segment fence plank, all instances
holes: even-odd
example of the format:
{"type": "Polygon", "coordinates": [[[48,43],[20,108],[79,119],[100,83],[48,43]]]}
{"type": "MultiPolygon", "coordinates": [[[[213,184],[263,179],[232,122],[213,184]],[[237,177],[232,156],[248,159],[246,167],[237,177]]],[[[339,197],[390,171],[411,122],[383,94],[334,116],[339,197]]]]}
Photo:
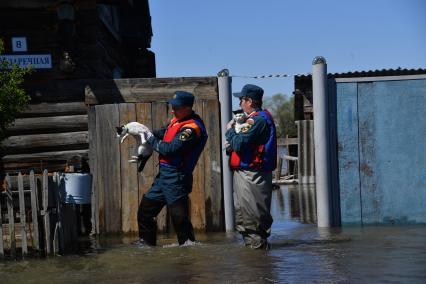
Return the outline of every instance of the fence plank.
{"type": "Polygon", "coordinates": [[[97,188],[98,200],[98,229],[99,233],[106,233],[105,206],[105,200],[104,196],[105,190],[103,175],[104,175],[104,170],[102,164],[103,160],[102,153],[102,145],[101,141],[102,137],[101,127],[111,127],[107,120],[102,120],[102,110],[99,106],[95,107],[96,121],[96,129],[93,130],[96,134],[96,144],[95,149],[96,153],[95,157],[96,161],[97,188]]]}
{"type": "Polygon", "coordinates": [[[26,218],[26,214],[24,190],[23,180],[23,176],[20,172],[18,175],[18,181],[19,201],[20,216],[21,236],[21,240],[22,254],[23,256],[27,255],[28,252],[27,241],[26,218]]]}
{"type": "Polygon", "coordinates": [[[91,200],[92,212],[92,233],[99,234],[99,191],[98,184],[99,186],[98,177],[97,150],[96,118],[96,112],[95,107],[90,107],[88,110],[89,135],[89,158],[90,170],[93,179],[92,184],[91,200]]]}
{"type": "Polygon", "coordinates": [[[30,171],[29,182],[30,180],[31,201],[32,222],[33,226],[33,234],[32,238],[33,242],[33,249],[38,250],[40,249],[39,242],[39,237],[38,216],[38,197],[36,183],[34,173],[34,171],[30,171]]]}
{"type": "Polygon", "coordinates": [[[6,194],[8,213],[9,225],[9,229],[10,249],[10,253],[12,257],[16,257],[16,247],[15,232],[14,213],[13,202],[13,198],[11,190],[11,184],[10,177],[8,174],[6,177],[6,194]]]}
{"type": "Polygon", "coordinates": [[[55,196],[57,213],[57,220],[53,239],[54,247],[54,254],[59,254],[64,252],[65,247],[65,243],[64,224],[62,202],[61,203],[62,198],[60,189],[61,185],[61,177],[59,173],[56,171],[53,175],[54,192],[55,196]]]}
{"type": "MultiPolygon", "coordinates": [[[[131,135],[120,145],[121,167],[121,173],[122,181],[121,185],[122,207],[122,231],[125,233],[138,231],[137,217],[138,201],[138,179],[137,164],[128,162],[131,156],[137,155],[137,148],[141,138],[136,139],[131,135]]],[[[123,125],[129,122],[136,121],[136,111],[135,104],[120,104],[119,107],[120,125],[123,125]]]]}
{"type": "MultiPolygon", "coordinates": [[[[152,113],[153,125],[153,129],[157,129],[166,126],[169,121],[168,116],[168,107],[167,103],[153,102],[152,105],[152,113]]],[[[157,217],[157,222],[158,230],[162,232],[167,231],[168,219],[167,209],[165,206],[161,211],[157,217]]],[[[158,155],[156,152],[154,155],[154,160],[156,165],[155,170],[155,176],[158,171],[158,155]]]]}
{"type": "MultiPolygon", "coordinates": [[[[275,173],[275,178],[277,181],[280,180],[281,176],[283,159],[282,157],[278,157],[277,166],[275,173]]],[[[288,166],[287,165],[287,170],[288,174],[290,172],[288,166]]]]}
{"type": "MultiPolygon", "coordinates": [[[[202,153],[198,161],[193,173],[193,185],[192,192],[190,195],[190,214],[191,222],[195,230],[199,230],[204,229],[206,224],[205,215],[205,189],[204,170],[205,164],[204,157],[204,153],[202,153]]],[[[197,100],[193,108],[196,113],[203,117],[203,102],[198,100],[197,100]]]]}
{"type": "Polygon", "coordinates": [[[219,102],[215,100],[206,100],[203,104],[204,113],[202,117],[209,137],[203,153],[204,153],[204,169],[205,181],[204,185],[205,189],[205,201],[206,229],[208,231],[216,231],[223,230],[222,194],[221,167],[221,148],[220,120],[218,120],[219,106],[219,102]]]}
{"type": "Polygon", "coordinates": [[[218,99],[217,86],[217,77],[187,77],[185,78],[161,78],[149,79],[145,78],[139,79],[94,80],[85,88],[85,103],[90,105],[97,104],[122,103],[128,103],[161,101],[165,102],[172,98],[175,90],[187,91],[193,93],[197,99],[218,99]]]}
{"type": "Polygon", "coordinates": [[[44,170],[43,173],[42,183],[43,201],[44,220],[45,246],[45,251],[47,255],[51,254],[51,242],[50,221],[50,217],[48,205],[49,196],[48,191],[48,174],[47,170],[44,170]]]}
{"type": "Polygon", "coordinates": [[[120,159],[120,148],[119,141],[116,136],[116,131],[115,127],[119,125],[119,115],[118,104],[112,105],[104,105],[96,106],[97,138],[97,158],[98,168],[102,173],[102,177],[98,177],[99,187],[99,196],[100,200],[99,207],[99,213],[100,223],[104,217],[104,231],[110,233],[117,232],[121,232],[122,225],[121,210],[122,205],[121,194],[120,159]]]}
{"type": "MultiPolygon", "coordinates": [[[[143,194],[147,192],[151,186],[153,182],[155,173],[155,163],[158,163],[156,158],[158,155],[154,152],[150,159],[147,162],[143,171],[139,173],[138,178],[139,194],[138,198],[139,202],[142,200],[143,194]]],[[[136,119],[141,123],[147,126],[148,128],[153,129],[152,112],[151,107],[151,103],[137,103],[136,106],[136,119]]]]}

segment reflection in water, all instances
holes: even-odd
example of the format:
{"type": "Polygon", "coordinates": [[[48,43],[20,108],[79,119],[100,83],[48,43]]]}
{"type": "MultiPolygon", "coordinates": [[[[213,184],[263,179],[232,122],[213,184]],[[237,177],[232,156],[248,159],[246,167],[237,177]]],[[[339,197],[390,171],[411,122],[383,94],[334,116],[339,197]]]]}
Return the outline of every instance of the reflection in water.
{"type": "Polygon", "coordinates": [[[285,219],[296,220],[308,224],[316,224],[316,201],[315,184],[308,184],[302,185],[294,185],[282,186],[274,191],[271,211],[273,216],[277,217],[281,220],[287,220],[285,219]]]}
{"type": "Polygon", "coordinates": [[[316,211],[316,196],[315,185],[313,184],[299,184],[298,187],[299,195],[300,217],[301,221],[304,223],[316,224],[317,220],[316,211]]]}
{"type": "Polygon", "coordinates": [[[174,247],[169,245],[176,242],[174,235],[159,237],[160,246],[153,248],[140,248],[130,244],[136,237],[111,237],[99,240],[86,240],[87,246],[80,254],[42,259],[27,259],[19,261],[0,261],[0,283],[185,283],[333,283],[384,282],[423,283],[426,278],[425,266],[426,262],[426,227],[362,227],[319,229],[315,226],[315,197],[312,188],[306,188],[282,186],[279,190],[274,190],[271,210],[274,220],[270,239],[271,251],[257,251],[243,247],[238,235],[233,233],[196,234],[200,244],[190,247],[174,247]]]}

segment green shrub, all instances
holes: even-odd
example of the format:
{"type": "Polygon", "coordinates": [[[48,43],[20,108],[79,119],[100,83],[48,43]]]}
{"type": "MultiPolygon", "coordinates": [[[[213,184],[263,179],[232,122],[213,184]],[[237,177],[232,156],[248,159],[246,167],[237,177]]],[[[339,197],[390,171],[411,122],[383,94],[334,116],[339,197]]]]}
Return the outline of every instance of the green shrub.
{"type": "MultiPolygon", "coordinates": [[[[6,61],[0,59],[0,142],[6,138],[6,129],[15,119],[18,113],[24,110],[29,103],[30,98],[22,87],[25,75],[31,72],[31,68],[21,68],[16,65],[11,65],[6,61]]],[[[4,49],[3,41],[0,38],[0,54],[2,54],[4,49]]]]}

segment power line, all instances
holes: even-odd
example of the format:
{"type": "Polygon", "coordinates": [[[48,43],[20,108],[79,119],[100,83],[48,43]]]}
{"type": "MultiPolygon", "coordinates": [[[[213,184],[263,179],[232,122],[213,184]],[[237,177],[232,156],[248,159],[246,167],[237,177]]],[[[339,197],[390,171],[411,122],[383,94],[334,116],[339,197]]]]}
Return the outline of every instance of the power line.
{"type": "Polygon", "coordinates": [[[249,78],[255,79],[259,79],[276,78],[281,78],[299,76],[307,76],[313,74],[311,73],[302,73],[298,74],[280,74],[262,75],[256,76],[238,75],[232,75],[231,77],[249,78]]]}

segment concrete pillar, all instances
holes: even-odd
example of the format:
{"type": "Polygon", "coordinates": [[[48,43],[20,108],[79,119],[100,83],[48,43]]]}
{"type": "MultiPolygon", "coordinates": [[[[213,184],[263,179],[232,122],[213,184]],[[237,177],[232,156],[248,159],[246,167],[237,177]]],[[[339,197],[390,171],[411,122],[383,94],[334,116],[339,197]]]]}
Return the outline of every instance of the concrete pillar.
{"type": "Polygon", "coordinates": [[[312,85],[313,89],[314,130],[315,160],[315,179],[316,187],[317,209],[317,223],[318,227],[331,227],[332,223],[331,208],[330,209],[331,191],[330,168],[329,133],[328,111],[327,94],[327,70],[325,58],[318,56],[313,59],[312,85]]]}
{"type": "Polygon", "coordinates": [[[223,181],[224,203],[225,225],[226,231],[234,231],[234,216],[233,193],[233,178],[232,173],[229,167],[229,156],[227,156],[224,148],[225,140],[226,125],[232,118],[232,100],[231,77],[229,77],[229,70],[223,68],[218,74],[218,81],[219,97],[221,117],[221,138],[222,172],[223,181]]]}

